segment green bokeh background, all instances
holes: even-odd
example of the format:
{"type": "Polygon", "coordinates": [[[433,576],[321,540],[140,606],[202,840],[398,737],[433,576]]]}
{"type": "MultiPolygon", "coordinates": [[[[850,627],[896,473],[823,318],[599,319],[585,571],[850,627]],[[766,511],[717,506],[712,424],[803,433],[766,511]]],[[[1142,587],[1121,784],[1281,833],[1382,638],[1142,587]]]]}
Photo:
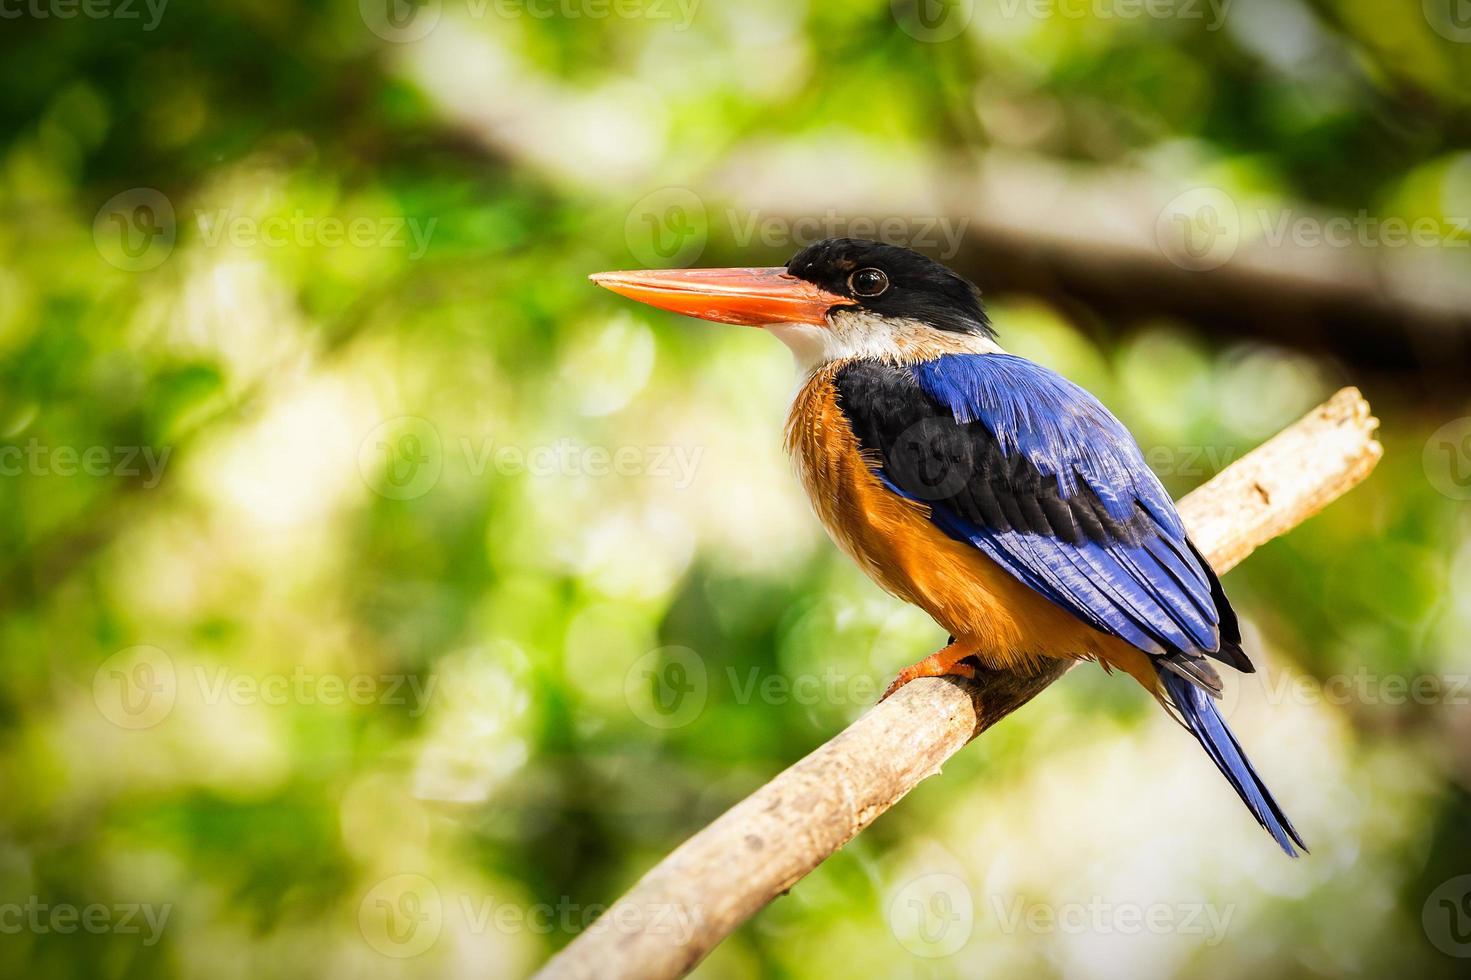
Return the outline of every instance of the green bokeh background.
{"type": "MultiPolygon", "coordinates": [[[[1351,249],[1412,276],[1423,295],[1454,296],[1471,274],[1471,26],[1459,1],[1239,0],[1230,4],[629,1],[363,3],[243,0],[78,6],[32,0],[0,7],[0,914],[0,975],[24,978],[525,976],[678,842],[862,713],[895,670],[943,643],[940,629],[871,586],[821,535],[779,449],[793,366],[772,338],[638,308],[586,283],[589,272],[654,264],[776,264],[813,237],[804,213],[840,233],[895,215],[903,238],[963,217],[934,183],[1002,162],[1025,175],[1055,167],[1153,232],[1160,205],[1103,190],[1120,173],[1165,189],[1210,187],[1283,213],[1429,220],[1435,243],[1351,249]]],[[[1370,482],[1227,577],[1261,673],[1231,680],[1230,720],[1314,850],[1285,861],[1195,747],[1128,679],[1080,669],[986,737],[722,945],[698,971],[705,977],[956,976],[1463,976],[1470,940],[1471,830],[1471,390],[1464,364],[1426,350],[1421,362],[1382,364],[1371,352],[1424,327],[1402,288],[1357,356],[1335,347],[1336,320],[1277,337],[1242,319],[1148,314],[1151,278],[1122,281],[1131,312],[1072,296],[1064,279],[1012,289],[986,271],[1036,246],[1024,222],[1009,242],[946,256],[983,281],[1004,344],[1084,383],[1129,424],[1177,494],[1197,484],[1344,384],[1360,384],[1384,421],[1385,460],[1370,482]]],[[[1192,295],[1274,294],[1167,262],[1192,295]]],[[[1116,229],[1087,209],[1074,218],[1084,260],[1116,229]]]]}

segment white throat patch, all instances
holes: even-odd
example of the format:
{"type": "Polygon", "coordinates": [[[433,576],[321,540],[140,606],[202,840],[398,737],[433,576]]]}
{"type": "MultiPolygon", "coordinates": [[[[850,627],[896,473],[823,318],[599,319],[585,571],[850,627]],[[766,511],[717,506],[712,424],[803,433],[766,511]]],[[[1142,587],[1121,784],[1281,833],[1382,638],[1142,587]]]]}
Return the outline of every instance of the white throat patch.
{"type": "Polygon", "coordinates": [[[948,353],[1003,353],[1002,348],[988,336],[939,330],[912,319],[883,317],[856,310],[838,310],[830,316],[827,326],[803,323],[770,324],[767,329],[791,349],[798,368],[805,376],[833,361],[856,359],[875,359],[898,363],[911,363],[930,359],[948,353]]]}

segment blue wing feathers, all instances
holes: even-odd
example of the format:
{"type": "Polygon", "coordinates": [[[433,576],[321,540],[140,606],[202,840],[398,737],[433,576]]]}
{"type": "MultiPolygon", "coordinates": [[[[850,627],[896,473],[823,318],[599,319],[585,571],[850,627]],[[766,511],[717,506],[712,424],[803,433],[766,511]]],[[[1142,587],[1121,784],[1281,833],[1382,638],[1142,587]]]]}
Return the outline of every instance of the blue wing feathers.
{"type": "Polygon", "coordinates": [[[1210,654],[1220,649],[1219,617],[1209,575],[1201,568],[1169,496],[1149,468],[1129,432],[1092,395],[1053,372],[1022,358],[1001,354],[949,355],[914,365],[911,370],[922,391],[950,410],[958,424],[978,422],[992,434],[1003,454],[1022,456],[1044,476],[1055,479],[1065,499],[1090,490],[1110,517],[1136,530],[1132,539],[1069,541],[1053,536],[985,526],[957,515],[941,504],[933,506],[933,518],[948,534],[970,541],[1020,579],[1091,624],[1155,655],[1172,650],[1210,654]]]}
{"type": "Polygon", "coordinates": [[[1257,820],[1273,837],[1288,856],[1297,857],[1294,845],[1306,853],[1307,847],[1244,752],[1209,696],[1195,685],[1176,674],[1160,671],[1162,686],[1186,727],[1196,738],[1257,820]]]}
{"type": "Polygon", "coordinates": [[[1070,611],[1096,629],[1119,636],[1147,653],[1160,654],[1166,652],[1147,618],[1136,614],[1132,604],[1125,602],[1095,573],[1082,566],[1082,559],[1062,548],[1036,547],[1035,536],[1012,530],[979,532],[972,526],[937,507],[932,516],[946,533],[970,541],[989,557],[1032,588],[1070,611]]]}

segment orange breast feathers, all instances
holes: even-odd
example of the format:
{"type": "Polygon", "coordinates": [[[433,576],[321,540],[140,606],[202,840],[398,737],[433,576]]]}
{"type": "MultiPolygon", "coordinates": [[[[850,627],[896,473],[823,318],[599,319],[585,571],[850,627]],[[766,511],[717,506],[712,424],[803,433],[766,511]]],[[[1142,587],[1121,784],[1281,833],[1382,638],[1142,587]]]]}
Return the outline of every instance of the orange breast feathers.
{"type": "Polygon", "coordinates": [[[985,664],[995,668],[1026,668],[1040,662],[1040,658],[1091,659],[1126,670],[1153,691],[1156,673],[1143,653],[1112,636],[1099,632],[1014,578],[975,547],[947,536],[929,521],[927,506],[892,492],[874,475],[837,401],[833,377],[841,363],[820,368],[798,391],[786,427],[786,445],[815,511],[836,544],[885,590],[923,609],[985,664]]]}

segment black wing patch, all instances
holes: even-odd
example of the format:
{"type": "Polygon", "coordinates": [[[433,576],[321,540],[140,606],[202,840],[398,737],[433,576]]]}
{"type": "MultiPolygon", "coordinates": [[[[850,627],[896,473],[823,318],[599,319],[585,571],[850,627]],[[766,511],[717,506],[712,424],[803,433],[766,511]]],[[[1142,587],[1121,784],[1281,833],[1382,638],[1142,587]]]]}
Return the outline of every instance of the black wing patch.
{"type": "Polygon", "coordinates": [[[872,453],[888,479],[906,495],[929,504],[943,504],[963,519],[991,529],[1049,535],[1070,543],[1120,541],[1138,543],[1150,530],[1148,515],[1138,511],[1129,521],[1117,520],[1107,512],[1102,501],[1085,485],[1070,497],[1064,497],[1057,478],[1045,475],[1021,453],[1006,457],[999,442],[981,422],[957,423],[950,409],[928,396],[906,369],[871,361],[854,361],[837,372],[834,380],[840,404],[864,452],[872,453]]]}

